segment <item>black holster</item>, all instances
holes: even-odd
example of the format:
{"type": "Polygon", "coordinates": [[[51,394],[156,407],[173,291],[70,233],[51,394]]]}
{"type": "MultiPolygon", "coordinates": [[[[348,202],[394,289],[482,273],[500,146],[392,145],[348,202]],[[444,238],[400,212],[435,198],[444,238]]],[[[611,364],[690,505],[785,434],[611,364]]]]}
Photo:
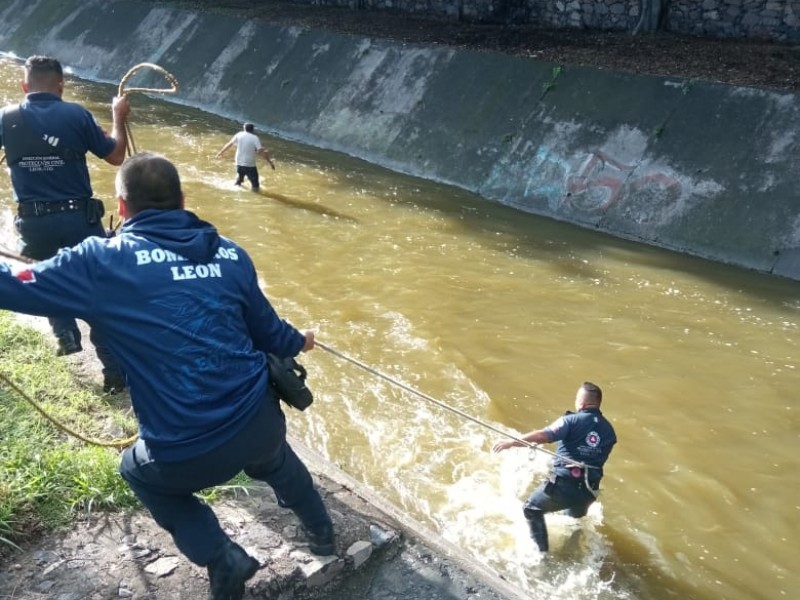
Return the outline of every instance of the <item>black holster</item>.
{"type": "Polygon", "coordinates": [[[280,358],[272,354],[267,354],[270,385],[275,396],[294,408],[302,411],[312,404],[313,396],[310,390],[305,386],[306,370],[292,357],[280,358]]]}
{"type": "Polygon", "coordinates": [[[99,199],[91,198],[86,201],[86,216],[88,224],[93,225],[101,222],[101,220],[105,213],[104,204],[99,199]]]}

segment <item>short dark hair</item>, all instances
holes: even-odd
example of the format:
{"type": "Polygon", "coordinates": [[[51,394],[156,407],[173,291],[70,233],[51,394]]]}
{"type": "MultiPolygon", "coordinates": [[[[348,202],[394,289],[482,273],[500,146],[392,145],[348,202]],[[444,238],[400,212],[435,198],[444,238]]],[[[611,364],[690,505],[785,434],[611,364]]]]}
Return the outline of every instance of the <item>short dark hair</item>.
{"type": "Polygon", "coordinates": [[[56,59],[51,57],[39,55],[33,55],[28,58],[24,64],[24,68],[26,76],[26,80],[29,84],[33,83],[35,85],[42,82],[48,83],[52,81],[63,80],[63,69],[61,63],[56,59]]]}
{"type": "Polygon", "coordinates": [[[175,166],[167,159],[161,155],[149,152],[140,152],[127,159],[119,169],[116,179],[117,193],[125,202],[130,214],[134,215],[146,209],[154,209],[167,210],[181,208],[183,197],[179,175],[175,166]]]}
{"type": "Polygon", "coordinates": [[[254,124],[252,123],[245,123],[244,125],[244,129],[246,132],[253,133],[254,129],[254,124]]]}
{"type": "Polygon", "coordinates": [[[591,396],[593,400],[599,404],[602,402],[602,398],[603,394],[601,388],[595,384],[587,381],[582,384],[581,388],[591,396]]]}

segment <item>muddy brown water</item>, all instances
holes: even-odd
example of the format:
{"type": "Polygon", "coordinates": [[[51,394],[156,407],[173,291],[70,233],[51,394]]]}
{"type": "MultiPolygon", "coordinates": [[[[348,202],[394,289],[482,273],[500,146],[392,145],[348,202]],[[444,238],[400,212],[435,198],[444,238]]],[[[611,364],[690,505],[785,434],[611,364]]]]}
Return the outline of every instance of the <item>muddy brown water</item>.
{"type": "MultiPolygon", "coordinates": [[[[179,166],[189,207],[249,250],[277,310],[296,325],[316,329],[319,340],[375,370],[481,421],[474,423],[320,348],[303,358],[316,401],[306,413],[290,412],[290,426],[309,446],[537,598],[666,600],[673,597],[744,600],[799,597],[800,576],[795,568],[800,530],[797,405],[800,307],[798,284],[619,240],[508,209],[453,188],[400,175],[342,155],[260,135],[276,160],[276,172],[262,164],[263,191],[255,193],[233,186],[233,153],[219,160],[212,157],[241,125],[200,111],[134,95],[131,123],[137,148],[162,152],[179,166]],[[537,478],[547,471],[548,456],[519,449],[493,456],[488,450],[499,436],[481,423],[518,434],[551,422],[572,405],[577,385],[591,379],[605,390],[604,411],[614,424],[620,441],[609,462],[601,500],[580,523],[556,514],[549,518],[553,551],[543,564],[527,538],[519,506],[537,478]]],[[[113,86],[71,80],[65,99],[85,102],[108,128],[113,86]]],[[[113,168],[94,158],[89,161],[96,192],[113,212],[113,168]]],[[[0,92],[5,102],[20,98],[18,66],[0,63],[0,92]]],[[[7,232],[13,205],[7,175],[0,180],[7,232]]]]}

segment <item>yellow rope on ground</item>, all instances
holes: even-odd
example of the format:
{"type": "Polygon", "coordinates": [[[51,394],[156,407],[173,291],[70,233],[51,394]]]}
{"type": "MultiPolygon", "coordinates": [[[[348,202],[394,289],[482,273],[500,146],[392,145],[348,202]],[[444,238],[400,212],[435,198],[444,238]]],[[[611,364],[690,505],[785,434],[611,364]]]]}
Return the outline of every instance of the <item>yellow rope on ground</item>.
{"type": "MultiPolygon", "coordinates": [[[[158,65],[151,63],[140,63],[131,68],[123,77],[119,83],[118,94],[120,96],[133,93],[176,93],[178,90],[178,81],[173,75],[158,65]],[[167,88],[161,88],[125,87],[129,79],[137,72],[145,68],[154,70],[161,74],[171,87],[167,88]]],[[[131,129],[129,124],[126,119],[125,126],[127,137],[127,144],[126,149],[129,157],[136,153],[136,149],[131,129]]]]}
{"type": "MultiPolygon", "coordinates": [[[[113,440],[108,442],[95,440],[90,439],[71,429],[61,423],[51,415],[39,404],[4,374],[0,372],[0,382],[4,382],[7,386],[15,391],[33,407],[38,412],[63,432],[91,445],[106,447],[121,448],[129,446],[138,439],[138,434],[125,439],[113,440]]],[[[34,260],[5,250],[0,247],[0,256],[29,264],[38,262],[34,260]]]]}
{"type": "Polygon", "coordinates": [[[125,439],[105,441],[94,440],[86,437],[62,424],[51,415],[47,413],[43,407],[34,400],[5,375],[0,372],[0,380],[15,391],[29,403],[32,407],[63,432],[75,438],[92,445],[104,447],[123,448],[128,446],[135,442],[138,438],[138,434],[125,439]]]}

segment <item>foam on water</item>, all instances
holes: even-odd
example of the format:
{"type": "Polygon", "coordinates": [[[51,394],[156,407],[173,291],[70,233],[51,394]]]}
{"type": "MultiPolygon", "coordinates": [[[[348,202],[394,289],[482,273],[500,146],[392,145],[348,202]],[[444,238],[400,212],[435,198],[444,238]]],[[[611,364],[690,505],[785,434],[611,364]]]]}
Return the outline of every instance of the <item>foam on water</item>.
{"type": "MultiPolygon", "coordinates": [[[[527,524],[522,513],[522,503],[538,482],[549,472],[550,455],[525,449],[511,449],[496,455],[490,449],[500,435],[491,429],[467,421],[434,404],[414,396],[376,378],[364,378],[349,369],[342,369],[341,380],[335,387],[349,392],[337,398],[338,409],[346,411],[353,427],[364,439],[351,438],[363,472],[352,474],[370,479],[369,474],[377,469],[369,461],[380,462],[384,481],[379,486],[393,490],[391,500],[434,528],[443,537],[536,598],[580,600],[624,599],[628,596],[614,587],[613,575],[600,573],[609,552],[608,544],[600,531],[603,521],[602,502],[595,503],[586,517],[578,521],[562,514],[547,515],[552,551],[545,561],[529,537],[527,524]]],[[[488,396],[451,363],[439,373],[412,372],[411,359],[428,350],[428,342],[414,331],[413,325],[402,313],[385,310],[380,327],[392,349],[392,365],[379,367],[381,371],[424,392],[428,380],[435,376],[447,381],[448,399],[436,399],[480,418],[489,402],[488,396]]],[[[314,426],[314,439],[318,442],[327,438],[314,426]]]]}
{"type": "Polygon", "coordinates": [[[522,503],[533,488],[547,474],[551,457],[543,453],[513,448],[497,455],[479,451],[490,446],[490,438],[482,431],[461,439],[475,450],[468,466],[460,465],[456,472],[460,477],[446,488],[446,500],[434,515],[444,537],[473,555],[478,560],[538,599],[621,599],[629,596],[614,587],[613,575],[601,576],[600,572],[609,552],[608,544],[599,529],[603,522],[602,502],[595,502],[585,518],[577,520],[560,513],[549,514],[547,518],[551,547],[550,555],[542,555],[529,537],[527,524],[522,513],[522,503]]]}

